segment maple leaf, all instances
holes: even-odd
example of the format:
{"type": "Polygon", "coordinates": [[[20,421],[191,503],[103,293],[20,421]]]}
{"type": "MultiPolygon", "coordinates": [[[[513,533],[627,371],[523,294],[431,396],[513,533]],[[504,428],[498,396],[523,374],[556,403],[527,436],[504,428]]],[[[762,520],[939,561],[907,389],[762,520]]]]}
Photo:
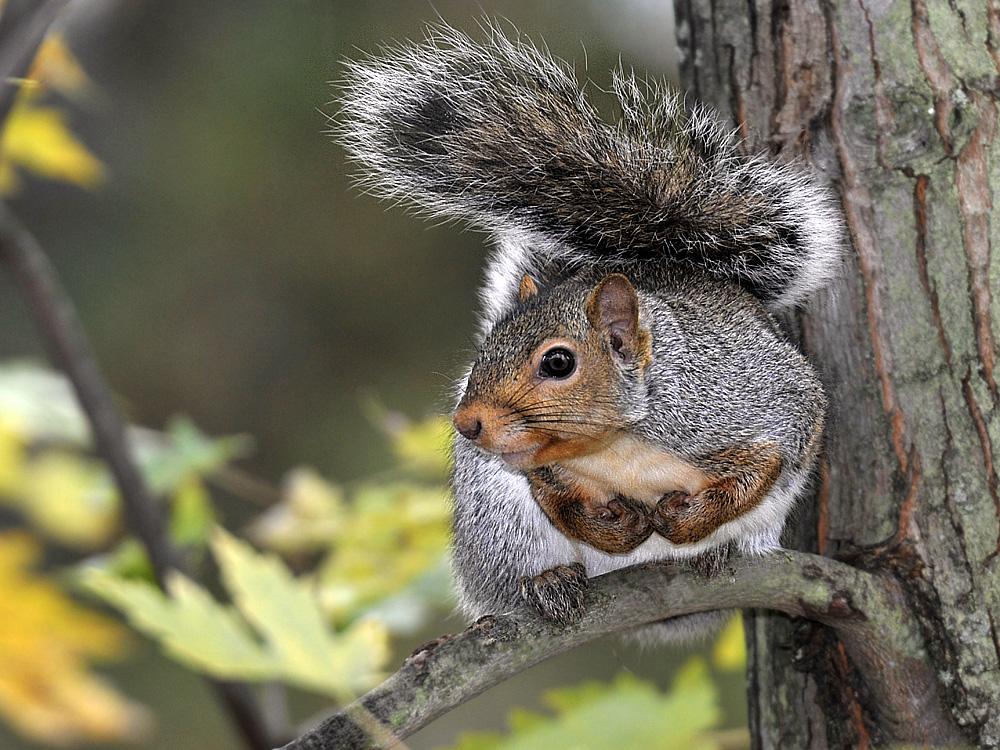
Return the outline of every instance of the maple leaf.
{"type": "Polygon", "coordinates": [[[34,97],[22,92],[10,113],[0,138],[0,152],[7,170],[3,177],[8,181],[0,186],[0,191],[9,194],[18,187],[15,175],[9,167],[15,165],[46,178],[70,182],[86,188],[96,188],[106,179],[104,167],[69,130],[66,114],[56,108],[39,106],[33,102],[34,97]]]}
{"type": "Polygon", "coordinates": [[[59,745],[83,741],[116,741],[136,739],[150,723],[145,708],[124,698],[108,684],[90,672],[88,666],[91,660],[106,661],[120,658],[125,648],[128,633],[118,624],[73,602],[53,581],[30,571],[40,557],[41,544],[24,532],[0,533],[0,714],[12,728],[34,740],[59,745]]]}
{"type": "Polygon", "coordinates": [[[164,646],[172,657],[197,670],[225,679],[269,680],[278,679],[345,701],[378,681],[381,667],[388,657],[388,635],[384,627],[372,620],[359,621],[336,631],[327,625],[310,579],[296,579],[277,556],[261,554],[221,529],[215,530],[211,545],[225,585],[235,606],[221,604],[199,585],[179,573],[168,577],[169,598],[148,582],[121,578],[108,571],[90,567],[81,575],[84,587],[125,613],[132,625],[164,646]]]}
{"type": "Polygon", "coordinates": [[[27,83],[39,85],[55,90],[66,96],[78,98],[93,94],[94,84],[67,45],[64,36],[59,33],[49,33],[37,53],[27,77],[27,83]]]}
{"type": "Polygon", "coordinates": [[[584,750],[657,748],[661,750],[721,750],[721,741],[712,731],[720,719],[717,691],[710,678],[707,665],[695,656],[677,674],[671,691],[663,694],[652,684],[627,673],[621,673],[611,685],[592,682],[548,692],[543,699],[554,711],[554,716],[517,708],[509,717],[510,734],[505,735],[494,732],[465,734],[451,750],[545,750],[556,747],[584,750]]]}
{"type": "Polygon", "coordinates": [[[79,99],[92,94],[94,86],[59,34],[51,34],[41,45],[27,79],[20,81],[21,88],[0,134],[0,195],[11,195],[19,188],[19,170],[26,170],[45,178],[64,181],[92,189],[102,184],[107,175],[103,165],[70,130],[65,112],[54,107],[38,105],[38,100],[44,91],[51,90],[79,99]]]}

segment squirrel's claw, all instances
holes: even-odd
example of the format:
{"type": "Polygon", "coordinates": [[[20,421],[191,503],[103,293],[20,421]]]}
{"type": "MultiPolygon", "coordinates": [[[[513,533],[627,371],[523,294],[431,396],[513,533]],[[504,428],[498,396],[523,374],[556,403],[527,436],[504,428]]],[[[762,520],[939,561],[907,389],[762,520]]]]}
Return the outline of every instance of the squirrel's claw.
{"type": "Polygon", "coordinates": [[[519,586],[522,598],[544,617],[565,625],[578,621],[583,615],[585,611],[584,595],[589,583],[584,567],[579,562],[555,567],[535,576],[527,576],[520,579],[519,586]]]}

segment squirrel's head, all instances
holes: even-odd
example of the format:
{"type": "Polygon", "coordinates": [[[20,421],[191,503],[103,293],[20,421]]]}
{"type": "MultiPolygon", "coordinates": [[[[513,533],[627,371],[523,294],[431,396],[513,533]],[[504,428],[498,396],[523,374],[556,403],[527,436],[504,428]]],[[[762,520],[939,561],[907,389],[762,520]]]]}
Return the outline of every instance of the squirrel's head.
{"type": "Polygon", "coordinates": [[[595,285],[584,285],[574,279],[542,292],[528,275],[520,283],[520,304],[494,327],[481,346],[453,420],[459,433],[482,449],[523,470],[598,451],[628,424],[627,414],[652,358],[649,329],[642,325],[639,296],[627,276],[611,273],[595,285]]]}

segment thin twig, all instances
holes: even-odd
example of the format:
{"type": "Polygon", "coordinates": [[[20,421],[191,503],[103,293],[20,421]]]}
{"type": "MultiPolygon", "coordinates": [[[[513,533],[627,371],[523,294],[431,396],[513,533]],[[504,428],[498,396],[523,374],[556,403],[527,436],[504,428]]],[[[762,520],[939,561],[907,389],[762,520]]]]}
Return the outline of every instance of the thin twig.
{"type": "MultiPolygon", "coordinates": [[[[9,270],[28,302],[53,355],[68,376],[89,421],[96,449],[107,463],[114,477],[121,495],[126,526],[140,539],[148,554],[157,582],[162,586],[170,571],[181,569],[180,556],[169,540],[161,505],[152,495],[138,469],[125,438],[122,419],[73,307],[47,257],[35,239],[16,219],[7,207],[0,202],[0,262],[9,270]]],[[[214,681],[213,686],[251,748],[263,750],[273,745],[271,733],[265,725],[250,688],[244,684],[214,681]]]]}
{"type": "Polygon", "coordinates": [[[605,635],[675,616],[718,609],[767,608],[818,621],[834,628],[860,675],[882,688],[869,710],[891,739],[899,742],[944,744],[963,741],[945,709],[928,655],[922,650],[919,623],[893,582],[829,559],[803,553],[784,551],[750,561],[739,561],[736,568],[709,580],[666,563],[616,571],[593,580],[587,596],[587,612],[580,622],[565,628],[546,621],[525,607],[504,615],[483,618],[463,633],[438,640],[437,645],[410,658],[397,673],[375,689],[286,746],[284,750],[365,750],[398,747],[397,743],[438,716],[542,660],[605,635]]]}
{"type": "MultiPolygon", "coordinates": [[[[0,204],[0,263],[6,266],[23,292],[54,356],[69,377],[90,423],[96,449],[108,464],[118,486],[122,500],[125,523],[144,545],[157,581],[162,587],[169,571],[179,568],[179,555],[169,541],[161,506],[153,497],[138,469],[124,435],[123,422],[76,313],[45,253],[35,239],[15,218],[5,205],[0,204]]],[[[7,0],[0,16],[0,128],[4,124],[17,96],[19,81],[26,76],[50,25],[69,0],[7,0]]],[[[272,738],[249,687],[244,684],[212,681],[214,689],[239,728],[249,747],[263,750],[272,746],[272,738]]]]}
{"type": "Polygon", "coordinates": [[[22,81],[28,72],[40,45],[53,21],[63,8],[68,4],[69,0],[5,0],[0,17],[0,123],[5,122],[17,96],[22,81]]]}
{"type": "Polygon", "coordinates": [[[47,257],[33,236],[20,223],[6,205],[0,204],[0,260],[13,276],[24,295],[58,365],[68,376],[90,424],[96,450],[106,461],[120,491],[126,525],[139,539],[147,551],[156,581],[163,588],[169,570],[180,568],[179,554],[169,542],[161,505],[152,495],[138,469],[125,437],[122,418],[95,358],[81,324],[47,257]]]}

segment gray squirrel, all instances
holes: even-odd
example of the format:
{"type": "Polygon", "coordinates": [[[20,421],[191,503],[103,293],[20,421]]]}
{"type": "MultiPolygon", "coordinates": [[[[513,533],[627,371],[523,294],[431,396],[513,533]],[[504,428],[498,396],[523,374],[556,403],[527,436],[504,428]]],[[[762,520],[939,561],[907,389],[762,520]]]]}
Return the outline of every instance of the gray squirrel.
{"type": "Polygon", "coordinates": [[[453,558],[462,607],[470,617],[505,611],[527,601],[547,617],[569,623],[581,616],[587,578],[637,563],[675,559],[714,562],[732,547],[753,556],[776,548],[786,517],[807,484],[821,446],[827,400],[813,368],[783,334],[770,313],[792,309],[832,279],[842,252],[842,227],[832,194],[802,168],[743,153],[742,144],[706,107],[687,107],[680,93],[616,70],[613,85],[622,113],[614,125],[601,119],[566,66],[528,42],[489,26],[483,43],[444,25],[431,27],[425,42],[404,44],[348,65],[338,132],[369,190],[437,217],[461,220],[488,233],[495,245],[486,270],[479,354],[463,384],[455,412],[453,558]]]}

